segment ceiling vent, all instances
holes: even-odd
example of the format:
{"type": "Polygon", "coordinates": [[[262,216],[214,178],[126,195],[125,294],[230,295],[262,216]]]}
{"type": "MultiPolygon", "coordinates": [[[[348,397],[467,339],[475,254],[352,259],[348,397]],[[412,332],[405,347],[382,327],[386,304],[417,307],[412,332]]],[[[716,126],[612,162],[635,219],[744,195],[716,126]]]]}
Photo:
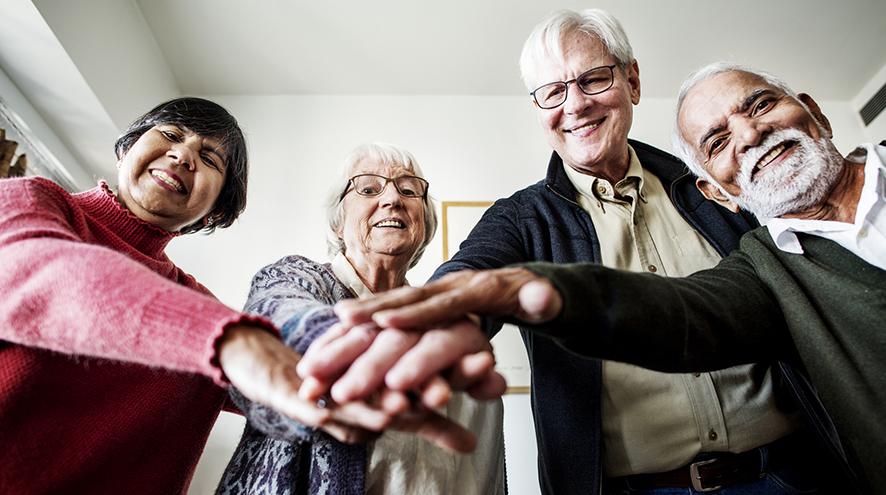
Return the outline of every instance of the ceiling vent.
{"type": "Polygon", "coordinates": [[[886,85],[885,83],[862,108],[860,114],[866,127],[881,114],[886,106],[886,85]]]}

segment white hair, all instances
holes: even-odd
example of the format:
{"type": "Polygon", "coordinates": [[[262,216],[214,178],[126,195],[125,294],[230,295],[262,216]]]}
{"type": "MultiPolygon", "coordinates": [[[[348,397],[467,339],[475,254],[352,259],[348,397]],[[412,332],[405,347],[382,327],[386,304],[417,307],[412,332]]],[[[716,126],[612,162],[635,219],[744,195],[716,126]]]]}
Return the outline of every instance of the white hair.
{"type": "Polygon", "coordinates": [[[689,92],[699,83],[718,74],[729,72],[744,72],[758,77],[771,86],[777,88],[796,100],[809,112],[808,106],[800,100],[797,94],[783,80],[772,74],[735,63],[720,61],[705,66],[692,73],[683,83],[678,94],[674,125],[672,133],[672,143],[674,154],[683,161],[692,173],[697,176],[715,183],[711,177],[698,160],[693,146],[685,140],[679,125],[680,112],[685,99],[689,92]]]}
{"type": "MultiPolygon", "coordinates": [[[[327,251],[331,260],[339,253],[344,253],[346,248],[338,232],[344,222],[343,195],[354,167],[363,160],[369,160],[382,165],[393,166],[401,166],[408,170],[417,177],[424,178],[422,170],[414,157],[410,152],[391,144],[375,142],[361,145],[355,148],[344,161],[339,174],[340,180],[327,192],[326,205],[328,226],[327,233],[327,251]]],[[[424,219],[424,240],[410,261],[410,268],[414,267],[418,262],[427,246],[433,238],[437,227],[437,216],[433,201],[427,193],[423,199],[424,219]]]]}
{"type": "Polygon", "coordinates": [[[580,12],[565,10],[557,11],[543,21],[536,25],[524,44],[519,63],[522,79],[528,90],[532,91],[538,83],[534,78],[538,62],[552,57],[561,62],[565,62],[563,50],[563,42],[566,37],[574,33],[579,32],[598,38],[623,69],[634,61],[632,49],[627,36],[618,20],[606,11],[599,9],[587,9],[580,12]]]}

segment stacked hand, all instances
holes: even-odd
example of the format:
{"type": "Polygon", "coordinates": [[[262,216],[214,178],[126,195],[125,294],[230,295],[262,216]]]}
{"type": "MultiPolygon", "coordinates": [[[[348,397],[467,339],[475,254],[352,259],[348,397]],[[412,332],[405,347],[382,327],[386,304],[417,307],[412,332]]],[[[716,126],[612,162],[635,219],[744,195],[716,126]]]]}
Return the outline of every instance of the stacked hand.
{"type": "Polygon", "coordinates": [[[350,443],[366,441],[385,428],[412,432],[450,451],[471,452],[477,443],[472,433],[434,410],[447,403],[453,390],[464,391],[481,401],[501,397],[506,386],[503,376],[494,371],[494,359],[487,336],[482,331],[474,314],[512,317],[539,324],[558,315],[563,302],[554,287],[543,278],[521,268],[509,268],[481,272],[458,272],[421,287],[397,289],[371,298],[340,302],[335,309],[341,321],[315,342],[302,358],[269,332],[248,327],[230,329],[220,347],[220,362],[231,383],[251,400],[270,406],[306,425],[320,427],[340,441],[350,443]]]}
{"type": "MultiPolygon", "coordinates": [[[[307,400],[313,400],[327,393],[337,402],[344,403],[366,399],[383,390],[393,393],[418,393],[424,414],[411,418],[410,428],[427,420],[430,430],[415,432],[437,434],[436,444],[456,430],[466,431],[427,408],[438,407],[448,399],[450,390],[463,390],[479,400],[501,397],[506,385],[502,376],[494,371],[494,360],[488,338],[481,329],[474,314],[515,317],[527,322],[540,323],[559,315],[562,304],[559,294],[547,280],[524,269],[507,268],[480,272],[466,271],[454,273],[421,287],[403,287],[370,298],[344,301],[335,306],[341,322],[312,345],[299,364],[298,372],[304,379],[300,395],[307,400]],[[442,429],[442,422],[449,422],[450,429],[442,429]]],[[[394,429],[400,426],[395,419],[391,424],[394,429]]]]}

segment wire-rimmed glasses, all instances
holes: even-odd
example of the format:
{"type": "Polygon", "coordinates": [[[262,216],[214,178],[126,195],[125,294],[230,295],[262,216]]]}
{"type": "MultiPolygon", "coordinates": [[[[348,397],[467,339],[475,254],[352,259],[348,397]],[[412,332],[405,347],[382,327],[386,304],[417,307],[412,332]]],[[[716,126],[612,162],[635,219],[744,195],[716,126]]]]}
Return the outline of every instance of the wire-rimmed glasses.
{"type": "Polygon", "coordinates": [[[554,82],[541,86],[530,93],[539,107],[543,109],[551,109],[557,107],[565,102],[568,94],[568,85],[575,82],[583,93],[587,95],[595,95],[606,91],[612,87],[614,80],[614,65],[602,66],[593,68],[568,81],[554,82]]]}
{"type": "Polygon", "coordinates": [[[392,182],[400,195],[405,197],[416,198],[423,198],[427,195],[429,184],[426,180],[415,176],[407,175],[391,178],[375,174],[359,174],[350,178],[345,188],[340,197],[340,202],[350,190],[354,190],[358,195],[369,197],[381,195],[388,183],[392,182]]]}

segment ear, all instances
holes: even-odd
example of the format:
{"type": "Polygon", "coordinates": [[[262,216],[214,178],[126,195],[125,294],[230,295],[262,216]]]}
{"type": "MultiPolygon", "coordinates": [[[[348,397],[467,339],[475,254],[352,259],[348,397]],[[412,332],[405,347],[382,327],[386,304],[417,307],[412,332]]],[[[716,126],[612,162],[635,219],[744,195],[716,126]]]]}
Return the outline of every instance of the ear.
{"type": "Polygon", "coordinates": [[[630,87],[631,101],[635,106],[639,103],[641,95],[641,88],[639,74],[639,68],[637,60],[633,59],[629,66],[625,68],[628,82],[630,87]]]}
{"type": "Polygon", "coordinates": [[[739,206],[726,196],[720,186],[703,178],[697,178],[696,182],[696,186],[703,196],[707,199],[716,203],[734,213],[739,213],[739,206]]]}
{"type": "Polygon", "coordinates": [[[808,107],[810,112],[815,119],[827,132],[827,138],[833,138],[833,133],[832,128],[827,118],[825,117],[820,108],[813,98],[809,95],[805,93],[797,94],[801,102],[803,102],[808,107]]]}

